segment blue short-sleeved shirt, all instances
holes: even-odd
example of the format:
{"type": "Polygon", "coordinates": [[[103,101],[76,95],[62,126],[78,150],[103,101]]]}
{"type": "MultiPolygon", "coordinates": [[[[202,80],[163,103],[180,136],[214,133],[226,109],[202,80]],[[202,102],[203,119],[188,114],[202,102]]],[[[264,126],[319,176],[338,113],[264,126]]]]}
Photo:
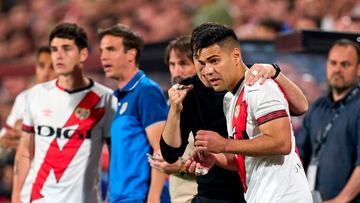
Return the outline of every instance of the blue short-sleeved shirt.
{"type": "Polygon", "coordinates": [[[151,145],[149,144],[145,129],[155,123],[166,120],[168,111],[166,100],[158,84],[151,80],[140,70],[129,82],[123,89],[116,90],[114,94],[118,99],[118,106],[117,111],[112,123],[111,130],[111,144],[109,202],[120,202],[137,200],[142,201],[146,200],[147,194],[149,189],[150,177],[150,167],[147,158],[146,153],[152,153],[151,145]]]}
{"type": "MultiPolygon", "coordinates": [[[[315,189],[319,190],[325,200],[336,197],[344,187],[349,179],[355,167],[360,165],[360,88],[359,92],[349,100],[347,99],[348,95],[340,101],[334,102],[330,95],[321,98],[314,103],[311,109],[306,115],[303,124],[303,128],[296,137],[296,142],[299,148],[300,154],[306,165],[309,161],[312,154],[315,150],[316,137],[323,131],[325,127],[334,116],[335,112],[339,111],[339,115],[334,122],[320,151],[318,159],[319,163],[316,182],[315,189]],[[339,110],[341,105],[345,105],[345,107],[339,110]]],[[[356,198],[353,202],[360,202],[360,194],[356,198]]]]}

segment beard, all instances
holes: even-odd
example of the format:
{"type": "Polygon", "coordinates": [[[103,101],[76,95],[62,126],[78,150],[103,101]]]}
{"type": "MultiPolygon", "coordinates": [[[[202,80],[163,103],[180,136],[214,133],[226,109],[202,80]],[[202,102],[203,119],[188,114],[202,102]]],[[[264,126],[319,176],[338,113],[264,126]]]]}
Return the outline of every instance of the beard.
{"type": "Polygon", "coordinates": [[[348,91],[353,88],[353,86],[357,84],[358,80],[346,81],[342,75],[333,75],[327,82],[329,87],[333,92],[337,94],[341,94],[348,91]]]}

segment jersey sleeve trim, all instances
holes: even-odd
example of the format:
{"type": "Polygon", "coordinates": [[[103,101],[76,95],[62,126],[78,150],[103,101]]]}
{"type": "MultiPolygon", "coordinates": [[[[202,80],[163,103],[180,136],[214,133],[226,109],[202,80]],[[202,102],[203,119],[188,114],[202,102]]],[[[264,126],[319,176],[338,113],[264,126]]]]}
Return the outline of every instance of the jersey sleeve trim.
{"type": "Polygon", "coordinates": [[[35,133],[34,127],[32,126],[28,126],[23,124],[22,129],[24,131],[28,133],[35,133]]]}
{"type": "Polygon", "coordinates": [[[287,110],[277,110],[279,111],[275,111],[267,114],[257,119],[256,121],[259,126],[265,123],[278,118],[284,117],[288,117],[288,115],[286,111],[287,110]]]}
{"type": "Polygon", "coordinates": [[[3,128],[8,130],[12,129],[12,126],[8,125],[9,124],[4,124],[3,128]]]}

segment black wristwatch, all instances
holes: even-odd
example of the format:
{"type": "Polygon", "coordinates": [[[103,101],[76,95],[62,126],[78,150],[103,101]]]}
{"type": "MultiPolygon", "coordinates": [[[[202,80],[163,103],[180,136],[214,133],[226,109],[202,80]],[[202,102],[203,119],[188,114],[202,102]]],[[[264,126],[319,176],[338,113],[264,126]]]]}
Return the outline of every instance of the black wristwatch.
{"type": "Polygon", "coordinates": [[[280,67],[276,64],[272,64],[273,67],[276,71],[275,75],[272,77],[270,78],[275,79],[276,79],[280,73],[281,71],[280,67]]]}

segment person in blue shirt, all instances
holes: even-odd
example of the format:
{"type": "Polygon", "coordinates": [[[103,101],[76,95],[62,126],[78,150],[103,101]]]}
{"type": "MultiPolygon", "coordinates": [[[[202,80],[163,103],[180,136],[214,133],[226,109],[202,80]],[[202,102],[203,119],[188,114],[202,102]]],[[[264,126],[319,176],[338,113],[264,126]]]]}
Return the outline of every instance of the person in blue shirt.
{"type": "Polygon", "coordinates": [[[143,47],[143,39],[135,32],[125,25],[118,24],[109,28],[99,31],[98,35],[100,42],[101,61],[106,77],[111,78],[116,80],[118,89],[113,93],[118,99],[118,108],[111,127],[111,147],[110,164],[109,187],[109,202],[141,203],[146,202],[150,203],[169,202],[169,196],[167,188],[163,190],[167,175],[149,167],[146,154],[159,152],[159,141],[167,116],[168,109],[165,97],[162,92],[159,85],[147,77],[138,67],[139,58],[143,47]],[[164,199],[161,197],[162,191],[164,199]]]}
{"type": "Polygon", "coordinates": [[[335,42],[330,49],[327,60],[326,71],[327,81],[329,88],[329,93],[318,99],[312,106],[310,110],[305,117],[301,131],[296,137],[296,142],[298,145],[300,154],[305,166],[307,166],[307,175],[312,190],[327,203],[344,202],[360,202],[360,99],[360,86],[359,82],[360,70],[360,50],[358,44],[348,40],[343,39],[335,42]]]}

